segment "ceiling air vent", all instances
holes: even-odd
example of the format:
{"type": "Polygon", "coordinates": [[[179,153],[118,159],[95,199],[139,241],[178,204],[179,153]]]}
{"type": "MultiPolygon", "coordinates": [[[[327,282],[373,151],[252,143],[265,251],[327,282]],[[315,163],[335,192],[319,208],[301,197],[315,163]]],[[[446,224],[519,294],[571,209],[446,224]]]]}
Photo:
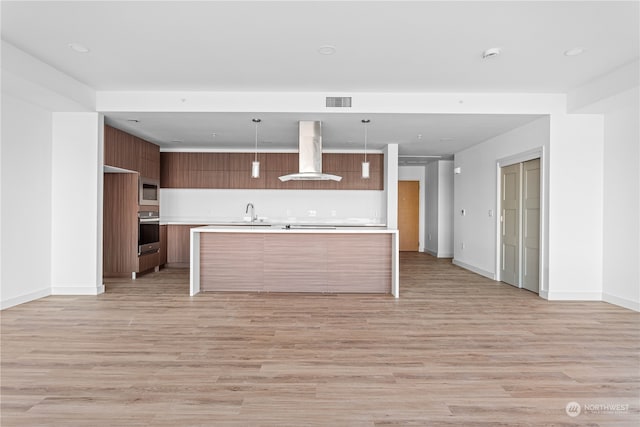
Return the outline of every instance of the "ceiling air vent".
{"type": "Polygon", "coordinates": [[[352,97],[326,97],[326,107],[351,108],[352,104],[352,97]]]}

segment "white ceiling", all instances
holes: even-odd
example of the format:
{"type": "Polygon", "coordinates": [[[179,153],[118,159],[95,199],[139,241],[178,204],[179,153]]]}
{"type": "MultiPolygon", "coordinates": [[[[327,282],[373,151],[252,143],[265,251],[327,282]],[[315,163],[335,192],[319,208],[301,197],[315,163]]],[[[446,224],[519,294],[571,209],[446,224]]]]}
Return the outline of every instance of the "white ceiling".
{"type": "MultiPolygon", "coordinates": [[[[475,1],[252,1],[30,2],[2,1],[2,39],[97,90],[176,90],[301,92],[512,92],[563,93],[639,58],[639,2],[612,2],[572,1],[493,2],[475,1]],[[480,54],[490,47],[501,47],[502,55],[485,61],[480,54]],[[73,41],[87,46],[91,52],[81,55],[67,47],[73,41]],[[577,46],[586,49],[582,55],[569,57],[562,53],[577,46]],[[321,55],[317,50],[326,44],[336,47],[334,55],[321,55]]],[[[254,141],[250,116],[262,116],[261,140],[272,141],[273,148],[295,148],[297,120],[309,118],[301,115],[262,113],[249,114],[135,114],[140,121],[134,128],[125,121],[127,114],[106,114],[111,122],[167,147],[218,148],[243,148],[254,141]]],[[[399,142],[401,154],[445,155],[535,119],[531,116],[407,115],[381,114],[370,117],[370,141],[373,147],[390,142],[399,142]]],[[[355,148],[362,139],[361,117],[344,114],[322,114],[325,131],[325,147],[333,148],[355,148]]]]}
{"type": "Polygon", "coordinates": [[[364,126],[361,121],[365,118],[370,120],[367,131],[367,144],[370,149],[379,150],[389,143],[398,143],[402,155],[434,155],[446,157],[469,146],[527,123],[539,117],[535,115],[513,115],[393,114],[297,113],[257,113],[110,113],[107,123],[156,143],[163,148],[192,149],[215,149],[221,147],[237,150],[252,150],[255,146],[255,125],[251,118],[258,118],[262,120],[258,127],[259,150],[264,151],[296,150],[298,145],[298,120],[322,120],[323,149],[331,150],[362,150],[364,143],[364,126]],[[140,122],[129,122],[133,118],[140,122]]]}

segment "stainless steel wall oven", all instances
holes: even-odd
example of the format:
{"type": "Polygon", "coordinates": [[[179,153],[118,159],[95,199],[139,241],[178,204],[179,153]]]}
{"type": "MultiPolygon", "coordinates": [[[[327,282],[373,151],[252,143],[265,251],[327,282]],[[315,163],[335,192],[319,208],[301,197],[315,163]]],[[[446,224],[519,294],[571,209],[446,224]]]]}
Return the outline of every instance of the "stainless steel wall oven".
{"type": "Polygon", "coordinates": [[[158,252],[160,247],[160,228],[159,213],[154,211],[138,211],[138,254],[140,255],[158,252]]]}

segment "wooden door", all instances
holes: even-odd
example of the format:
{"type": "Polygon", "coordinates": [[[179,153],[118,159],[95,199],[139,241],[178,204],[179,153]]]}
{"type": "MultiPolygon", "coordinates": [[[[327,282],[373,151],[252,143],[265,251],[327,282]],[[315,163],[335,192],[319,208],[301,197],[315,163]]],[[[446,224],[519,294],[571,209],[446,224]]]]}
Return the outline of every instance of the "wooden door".
{"type": "Polygon", "coordinates": [[[522,196],[523,210],[522,267],[522,287],[538,294],[539,288],[540,220],[540,159],[535,159],[523,163],[523,187],[522,196]]]}
{"type": "Polygon", "coordinates": [[[517,164],[501,168],[501,258],[500,262],[501,274],[501,281],[505,282],[514,286],[520,287],[520,186],[520,176],[521,164],[517,164]]]}
{"type": "Polygon", "coordinates": [[[399,251],[418,251],[419,247],[419,203],[420,185],[419,181],[398,181],[398,218],[399,240],[399,251]]]}

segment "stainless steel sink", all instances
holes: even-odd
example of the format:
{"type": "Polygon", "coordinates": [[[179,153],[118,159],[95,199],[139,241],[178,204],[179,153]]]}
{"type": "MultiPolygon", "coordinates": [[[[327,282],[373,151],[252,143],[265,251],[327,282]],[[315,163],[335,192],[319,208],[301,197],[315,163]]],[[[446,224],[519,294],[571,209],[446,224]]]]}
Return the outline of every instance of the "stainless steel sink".
{"type": "Polygon", "coordinates": [[[330,229],[337,229],[337,227],[329,225],[323,226],[325,225],[311,225],[297,224],[295,225],[287,225],[282,227],[283,229],[300,230],[306,230],[304,229],[310,230],[319,229],[323,230],[330,229]]]}

